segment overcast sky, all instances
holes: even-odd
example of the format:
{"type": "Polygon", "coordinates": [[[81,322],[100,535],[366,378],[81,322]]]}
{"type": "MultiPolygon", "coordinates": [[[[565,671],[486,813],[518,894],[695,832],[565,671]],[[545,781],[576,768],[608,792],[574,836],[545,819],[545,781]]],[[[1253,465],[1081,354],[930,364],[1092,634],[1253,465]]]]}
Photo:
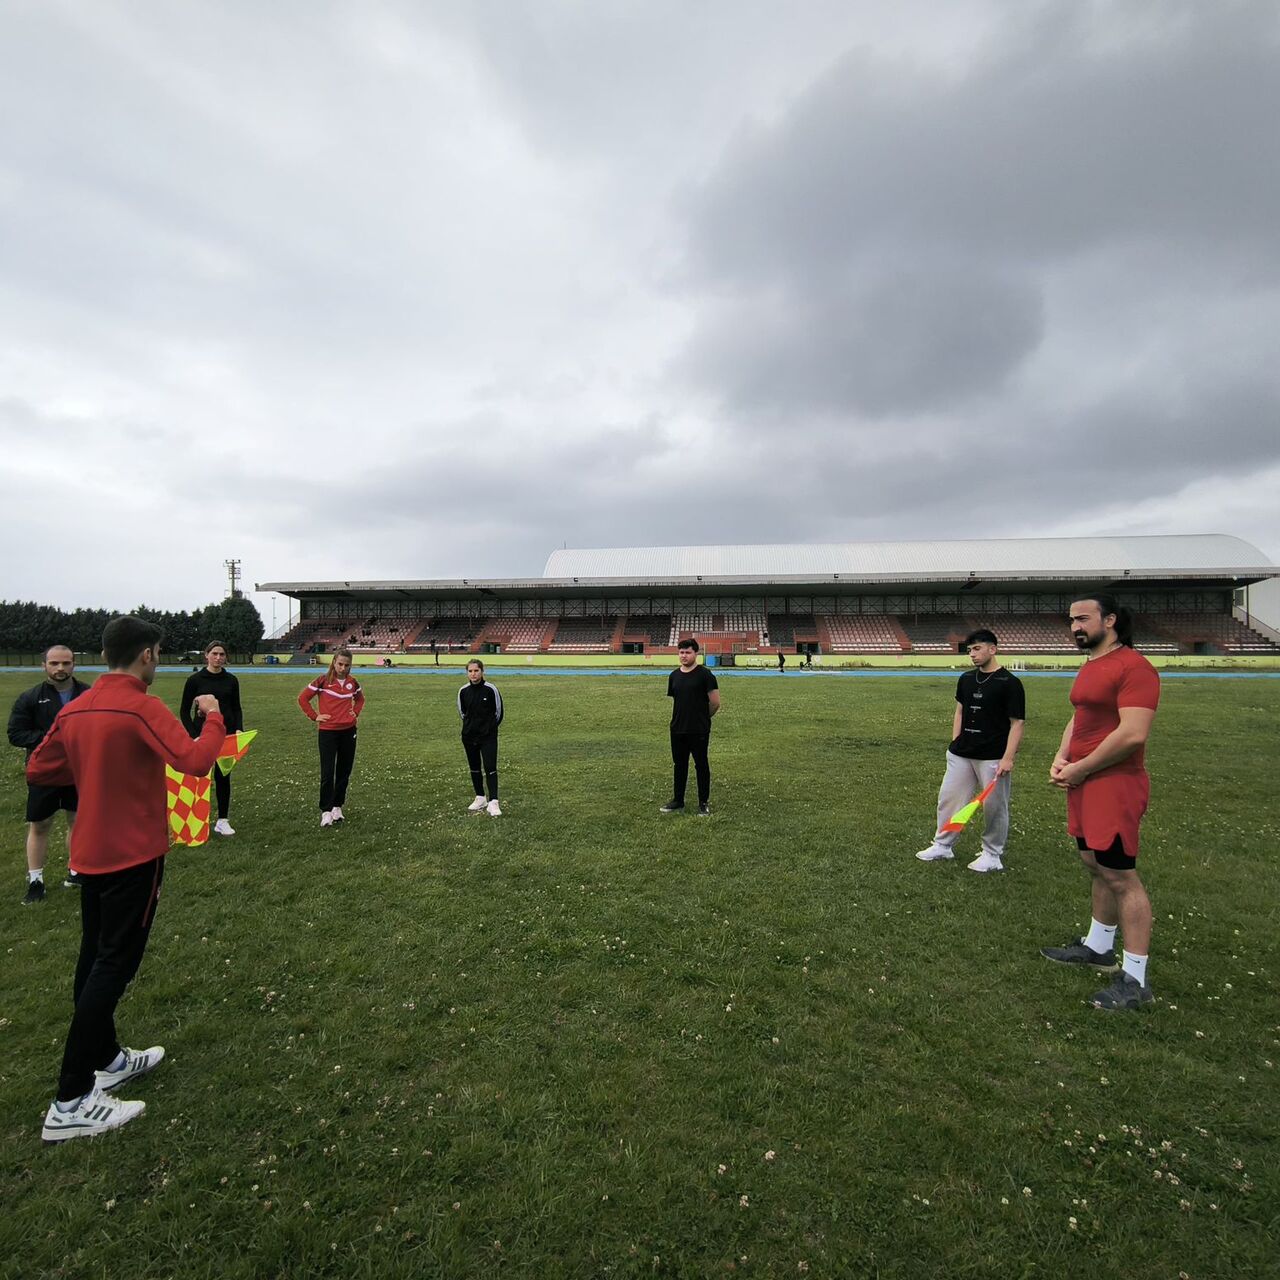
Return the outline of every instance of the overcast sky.
{"type": "Polygon", "coordinates": [[[1126,533],[1232,532],[1280,562],[1280,62],[1280,6],[1268,1],[910,0],[581,0],[357,1],[0,0],[0,379],[2,596],[71,605],[192,607],[221,595],[224,558],[240,558],[246,580],[537,575],[554,547],[1126,533]]]}

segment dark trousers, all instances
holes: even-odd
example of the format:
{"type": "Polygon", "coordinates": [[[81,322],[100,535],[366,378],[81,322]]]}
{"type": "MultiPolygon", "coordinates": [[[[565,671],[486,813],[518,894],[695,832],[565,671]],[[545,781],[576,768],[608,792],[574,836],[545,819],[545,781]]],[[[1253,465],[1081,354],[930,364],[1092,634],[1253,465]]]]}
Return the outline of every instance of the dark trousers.
{"type": "Polygon", "coordinates": [[[496,733],[478,742],[469,742],[464,739],[463,744],[469,767],[475,796],[485,795],[485,784],[487,780],[489,800],[498,799],[498,782],[497,759],[498,738],[496,733]]]}
{"type": "Polygon", "coordinates": [[[73,990],[75,1009],[66,1041],[57,1096],[63,1102],[85,1095],[94,1085],[94,1071],[107,1067],[120,1051],[114,1020],[116,1005],[139,968],[153,922],[164,869],[164,856],[122,871],[97,874],[80,874],[82,937],[73,990]]]}
{"type": "Polygon", "coordinates": [[[228,817],[231,791],[231,781],[229,775],[224,774],[215,764],[213,771],[213,777],[218,819],[224,819],[228,817]]]}
{"type": "Polygon", "coordinates": [[[357,731],[355,726],[347,729],[318,731],[320,762],[320,796],[319,807],[322,812],[344,804],[355,756],[357,731]]]}
{"type": "Polygon", "coordinates": [[[696,774],[699,804],[706,804],[709,800],[711,777],[708,758],[709,734],[684,734],[672,730],[670,735],[674,772],[673,798],[683,804],[687,784],[689,757],[693,758],[696,774]]]}

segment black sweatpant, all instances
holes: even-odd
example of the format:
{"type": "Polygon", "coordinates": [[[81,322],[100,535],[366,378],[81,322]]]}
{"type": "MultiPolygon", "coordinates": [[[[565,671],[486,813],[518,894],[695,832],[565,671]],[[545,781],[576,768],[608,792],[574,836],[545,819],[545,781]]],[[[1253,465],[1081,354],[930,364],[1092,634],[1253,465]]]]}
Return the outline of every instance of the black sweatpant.
{"type": "Polygon", "coordinates": [[[60,1101],[69,1101],[88,1093],[94,1084],[94,1071],[106,1068],[121,1050],[113,1020],[117,1004],[140,965],[153,922],[164,870],[164,856],[115,873],[80,874],[82,937],[73,990],[75,1009],[66,1041],[57,1095],[60,1101]]]}
{"type": "Polygon", "coordinates": [[[213,772],[213,777],[217,808],[217,817],[219,820],[228,818],[231,790],[231,783],[230,776],[225,774],[215,765],[213,772]]]}
{"type": "Polygon", "coordinates": [[[355,757],[357,729],[352,727],[347,729],[323,730],[318,732],[320,763],[320,792],[319,809],[325,812],[344,803],[355,757]]]}
{"type": "Polygon", "coordinates": [[[463,744],[470,770],[474,796],[484,795],[486,780],[488,787],[488,797],[491,801],[498,799],[498,782],[497,759],[498,737],[496,733],[478,742],[469,742],[463,738],[463,744]]]}
{"type": "Polygon", "coordinates": [[[680,803],[684,802],[688,776],[689,759],[692,754],[695,767],[699,804],[707,804],[709,800],[711,778],[708,758],[709,734],[685,734],[672,730],[670,735],[674,772],[673,798],[680,803]]]}

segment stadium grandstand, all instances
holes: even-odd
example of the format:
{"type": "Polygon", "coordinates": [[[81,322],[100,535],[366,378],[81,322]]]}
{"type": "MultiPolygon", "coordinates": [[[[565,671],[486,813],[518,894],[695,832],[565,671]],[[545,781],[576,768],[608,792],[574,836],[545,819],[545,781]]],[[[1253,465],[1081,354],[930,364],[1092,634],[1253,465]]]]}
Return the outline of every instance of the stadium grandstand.
{"type": "Polygon", "coordinates": [[[1280,569],[1248,542],[1226,535],[1149,536],[557,550],[548,558],[542,578],[498,580],[271,582],[257,585],[298,602],[289,627],[263,647],[300,661],[342,644],[363,655],[505,654],[550,657],[669,654],[689,635],[720,660],[783,654],[906,656],[956,654],[966,633],[983,625],[997,631],[1005,654],[1050,655],[1076,652],[1064,622],[1070,602],[1086,590],[1109,589],[1136,615],[1135,646],[1150,655],[1280,655],[1280,633],[1250,613],[1249,588],[1280,578],[1280,569]]]}

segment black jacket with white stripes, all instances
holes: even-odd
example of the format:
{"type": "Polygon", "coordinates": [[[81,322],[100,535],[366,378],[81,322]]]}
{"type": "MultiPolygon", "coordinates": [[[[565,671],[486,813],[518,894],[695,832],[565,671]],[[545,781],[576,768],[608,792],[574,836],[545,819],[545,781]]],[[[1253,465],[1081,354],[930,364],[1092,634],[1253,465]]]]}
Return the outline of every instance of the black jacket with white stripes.
{"type": "Polygon", "coordinates": [[[468,682],[458,690],[457,703],[462,723],[462,738],[465,742],[478,743],[496,734],[503,719],[504,711],[503,702],[496,686],[483,679],[475,684],[468,682]]]}

